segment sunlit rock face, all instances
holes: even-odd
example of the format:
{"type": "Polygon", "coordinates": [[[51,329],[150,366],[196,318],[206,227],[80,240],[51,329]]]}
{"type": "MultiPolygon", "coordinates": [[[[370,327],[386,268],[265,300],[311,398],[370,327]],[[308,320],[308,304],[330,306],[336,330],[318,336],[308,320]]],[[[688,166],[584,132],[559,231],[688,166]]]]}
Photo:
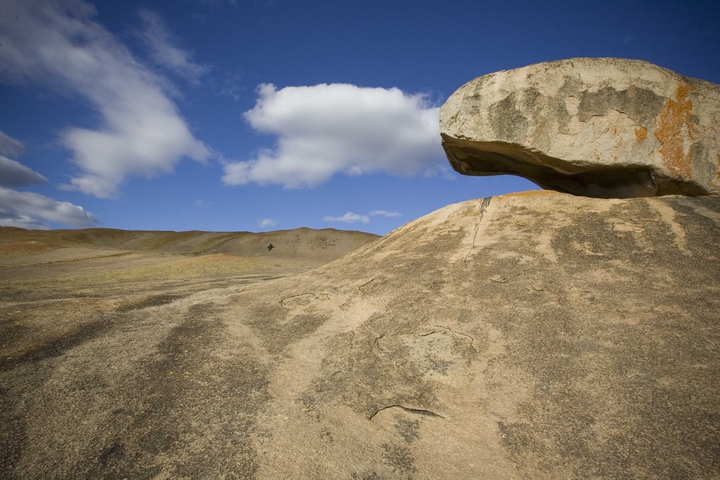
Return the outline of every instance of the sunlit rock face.
{"type": "Polygon", "coordinates": [[[538,64],[479,77],[458,89],[441,108],[440,127],[445,151],[452,166],[459,173],[479,176],[509,173],[524,177],[547,189],[593,197],[630,197],[678,194],[695,196],[720,193],[720,85],[686,77],[643,61],[609,58],[578,58],[538,64]]]}

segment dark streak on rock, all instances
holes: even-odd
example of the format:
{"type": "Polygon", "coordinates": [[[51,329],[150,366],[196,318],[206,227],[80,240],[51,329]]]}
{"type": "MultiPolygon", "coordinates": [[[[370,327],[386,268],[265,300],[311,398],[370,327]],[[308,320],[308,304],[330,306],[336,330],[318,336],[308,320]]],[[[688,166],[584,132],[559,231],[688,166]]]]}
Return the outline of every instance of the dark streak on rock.
{"type": "Polygon", "coordinates": [[[131,303],[123,305],[117,308],[117,311],[122,313],[135,310],[138,310],[151,307],[166,305],[174,301],[188,296],[189,295],[173,294],[164,294],[160,295],[155,295],[136,303],[131,303]]]}
{"type": "Polygon", "coordinates": [[[86,324],[74,331],[64,336],[53,340],[23,354],[16,357],[8,358],[0,358],[0,372],[11,370],[23,364],[36,362],[60,356],[69,350],[97,337],[102,334],[113,325],[113,322],[103,319],[86,324]]]}

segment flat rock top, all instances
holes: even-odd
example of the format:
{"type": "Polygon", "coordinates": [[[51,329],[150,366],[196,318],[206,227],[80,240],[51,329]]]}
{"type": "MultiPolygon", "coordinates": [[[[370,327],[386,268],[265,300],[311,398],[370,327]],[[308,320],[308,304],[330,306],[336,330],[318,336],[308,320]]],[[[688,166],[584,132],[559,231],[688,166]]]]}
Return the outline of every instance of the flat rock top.
{"type": "Polygon", "coordinates": [[[9,339],[3,350],[15,349],[11,359],[0,356],[1,397],[0,470],[4,478],[92,477],[217,478],[716,478],[720,461],[720,348],[720,254],[720,198],[711,196],[599,200],[549,192],[533,192],[451,204],[319,269],[273,281],[155,297],[114,306],[97,298],[47,300],[21,308],[1,305],[3,338],[17,338],[74,317],[76,328],[23,352],[9,339]]]}
{"type": "Polygon", "coordinates": [[[592,197],[630,197],[674,194],[699,195],[720,193],[720,85],[679,75],[671,71],[643,61],[609,58],[577,58],[537,64],[478,77],[457,90],[441,108],[440,128],[446,153],[454,170],[467,175],[489,175],[508,173],[524,176],[545,188],[592,197]]]}

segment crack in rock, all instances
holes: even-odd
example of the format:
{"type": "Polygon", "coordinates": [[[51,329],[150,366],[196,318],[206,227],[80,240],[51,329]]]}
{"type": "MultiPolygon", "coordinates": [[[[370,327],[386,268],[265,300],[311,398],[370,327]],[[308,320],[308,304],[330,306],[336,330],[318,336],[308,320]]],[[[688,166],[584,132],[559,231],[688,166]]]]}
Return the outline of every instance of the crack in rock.
{"type": "Polygon", "coordinates": [[[318,294],[311,292],[307,292],[305,293],[292,295],[284,297],[279,301],[280,306],[285,306],[285,302],[292,299],[302,297],[312,297],[311,301],[312,300],[330,300],[330,296],[326,293],[318,294]]]}
{"type": "Polygon", "coordinates": [[[435,417],[445,419],[445,417],[430,410],[424,409],[419,409],[408,407],[401,405],[397,404],[393,404],[388,406],[382,407],[376,410],[373,414],[369,416],[369,420],[371,420],[379,413],[385,410],[393,408],[400,408],[406,412],[426,416],[431,417],[435,417]]]}
{"type": "Polygon", "coordinates": [[[475,243],[480,224],[482,221],[485,212],[490,203],[492,197],[483,198],[480,209],[478,221],[477,222],[475,228],[472,245],[465,257],[464,260],[465,267],[467,268],[467,260],[470,254],[475,247],[475,243]]]}
{"type": "Polygon", "coordinates": [[[458,331],[442,325],[433,325],[433,327],[437,327],[443,330],[433,330],[427,333],[417,334],[417,336],[423,337],[432,335],[438,333],[445,333],[447,332],[468,338],[470,341],[470,345],[472,349],[477,351],[474,345],[474,337],[470,335],[460,331],[458,331]]]}

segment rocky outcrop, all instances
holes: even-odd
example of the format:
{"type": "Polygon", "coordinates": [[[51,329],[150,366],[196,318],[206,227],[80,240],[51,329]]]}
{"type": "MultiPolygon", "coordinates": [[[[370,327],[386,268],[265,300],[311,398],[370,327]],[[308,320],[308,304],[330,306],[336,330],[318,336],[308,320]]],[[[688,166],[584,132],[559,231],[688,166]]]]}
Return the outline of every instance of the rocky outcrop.
{"type": "MultiPolygon", "coordinates": [[[[242,284],[148,300],[134,307],[105,313],[94,303],[90,327],[63,336],[24,355],[9,354],[23,332],[9,329],[13,325],[43,330],[74,316],[96,296],[68,306],[68,295],[34,306],[0,305],[7,345],[0,356],[0,424],[0,471],[6,478],[301,478],[388,479],[717,478],[720,461],[720,355],[720,254],[720,196],[601,199],[546,192],[530,192],[449,205],[319,269],[263,284],[242,284]]],[[[3,288],[29,288],[9,281],[3,288]]]]}
{"type": "Polygon", "coordinates": [[[720,456],[720,402],[716,390],[720,377],[717,346],[720,341],[720,258],[716,252],[720,229],[720,198],[712,196],[596,200],[551,192],[530,192],[453,204],[402,227],[382,239],[316,271],[251,292],[239,299],[238,320],[250,327],[277,359],[269,388],[275,394],[265,408],[265,416],[286,416],[269,424],[269,437],[258,444],[267,452],[258,475],[265,478],[481,478],[504,479],[715,477],[720,456]],[[273,333],[283,331],[304,332],[295,340],[273,333]]]}
{"type": "Polygon", "coordinates": [[[679,75],[669,70],[641,61],[607,58],[578,58],[538,64],[479,77],[458,89],[441,108],[440,127],[445,151],[453,168],[460,173],[470,175],[516,174],[533,181],[544,188],[593,197],[630,197],[674,194],[693,195],[719,194],[720,187],[720,85],[679,75]]]}

